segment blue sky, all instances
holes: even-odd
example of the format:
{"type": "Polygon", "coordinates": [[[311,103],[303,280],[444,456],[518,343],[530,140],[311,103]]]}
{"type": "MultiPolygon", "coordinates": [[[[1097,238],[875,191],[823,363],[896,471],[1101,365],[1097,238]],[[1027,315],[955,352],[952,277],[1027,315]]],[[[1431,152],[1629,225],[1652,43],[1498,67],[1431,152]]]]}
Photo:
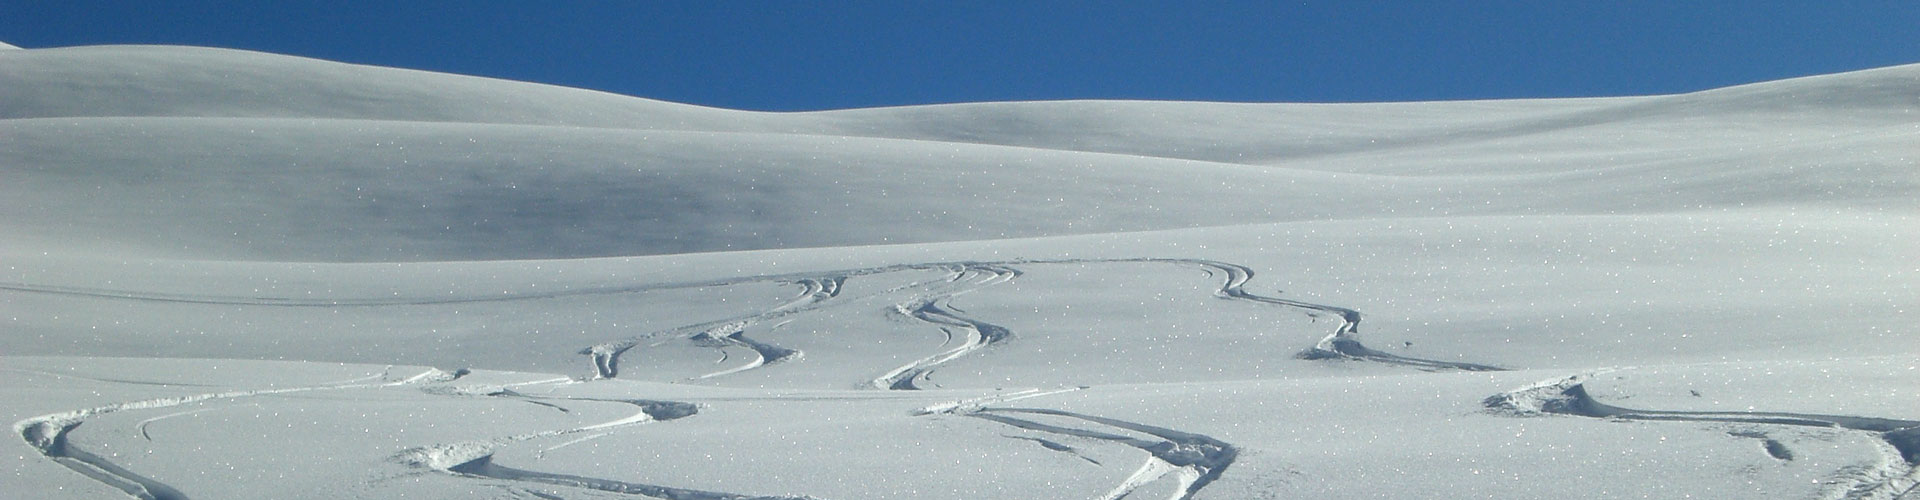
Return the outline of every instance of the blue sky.
{"type": "Polygon", "coordinates": [[[1631,1],[1017,2],[797,2],[213,1],[0,0],[0,40],[28,48],[101,44],[178,44],[250,49],[336,60],[551,83],[703,105],[764,110],[794,110],[973,101],[1095,98],[1237,101],[1333,102],[1625,95],[1682,92],[1765,80],[1920,62],[1920,1],[1631,1]]]}

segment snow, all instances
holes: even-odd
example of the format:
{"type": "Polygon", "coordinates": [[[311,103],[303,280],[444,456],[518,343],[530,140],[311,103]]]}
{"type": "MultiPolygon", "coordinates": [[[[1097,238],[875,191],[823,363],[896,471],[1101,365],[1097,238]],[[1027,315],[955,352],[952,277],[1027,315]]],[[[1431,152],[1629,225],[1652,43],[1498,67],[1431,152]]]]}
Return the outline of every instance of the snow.
{"type": "Polygon", "coordinates": [[[309,498],[1421,498],[1911,498],[1920,365],[1913,258],[1920,242],[1920,65],[1762,83],[1681,95],[1586,99],[1332,105],[1068,101],[767,113],[704,108],[574,89],[218,49],[114,46],[0,51],[0,336],[0,409],[20,439],[1,441],[0,498],[309,498]]]}

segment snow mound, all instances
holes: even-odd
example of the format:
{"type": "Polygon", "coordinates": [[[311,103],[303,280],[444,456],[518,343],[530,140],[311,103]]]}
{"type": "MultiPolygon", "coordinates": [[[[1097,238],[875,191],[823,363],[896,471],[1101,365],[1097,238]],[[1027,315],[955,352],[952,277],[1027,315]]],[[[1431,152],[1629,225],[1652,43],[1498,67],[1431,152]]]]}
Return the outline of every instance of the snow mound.
{"type": "Polygon", "coordinates": [[[443,471],[484,458],[492,454],[497,445],[493,442],[481,441],[468,441],[466,442],[448,443],[408,449],[398,453],[393,457],[393,461],[406,465],[443,471]]]}

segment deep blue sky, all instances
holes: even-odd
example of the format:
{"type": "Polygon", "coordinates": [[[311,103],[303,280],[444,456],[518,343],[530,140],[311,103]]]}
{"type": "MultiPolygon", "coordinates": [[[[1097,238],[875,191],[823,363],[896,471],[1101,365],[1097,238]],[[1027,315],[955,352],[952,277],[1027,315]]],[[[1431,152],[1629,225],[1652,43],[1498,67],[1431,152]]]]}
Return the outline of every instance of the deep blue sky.
{"type": "Polygon", "coordinates": [[[101,44],[178,44],[250,49],[336,60],[551,83],[703,105],[766,110],[816,109],[968,101],[1094,98],[1322,102],[1624,95],[1681,92],[1781,78],[1920,62],[1920,1],[1412,1],[1220,2],[961,2],[929,8],[918,2],[568,2],[272,0],[183,1],[0,0],[0,41],[29,48],[101,44]]]}

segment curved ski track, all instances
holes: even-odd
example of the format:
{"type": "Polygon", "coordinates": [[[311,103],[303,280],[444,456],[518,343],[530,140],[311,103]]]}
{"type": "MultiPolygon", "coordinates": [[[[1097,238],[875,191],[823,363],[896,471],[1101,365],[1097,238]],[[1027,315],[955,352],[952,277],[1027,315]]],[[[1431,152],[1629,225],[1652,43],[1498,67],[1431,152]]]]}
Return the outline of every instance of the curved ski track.
{"type": "MultiPolygon", "coordinates": [[[[1244,265],[1201,259],[1137,258],[1133,259],[1076,259],[944,262],[900,265],[830,271],[808,276],[788,274],[738,278],[711,282],[732,284],[778,281],[798,283],[807,288],[795,300],[760,313],[679,327],[582,349],[581,353],[591,357],[597,378],[617,378],[620,355],[650,339],[686,338],[714,345],[740,345],[759,353],[766,364],[800,354],[796,351],[746,341],[740,334],[751,325],[824,307],[839,294],[848,278],[906,271],[945,271],[948,277],[940,283],[918,282],[874,294],[885,294],[923,288],[911,300],[894,305],[898,313],[939,327],[951,337],[957,328],[967,337],[959,346],[918,360],[888,372],[870,382],[871,387],[900,390],[914,390],[936,366],[1010,338],[1012,330],[960,314],[945,302],[956,296],[1021,277],[1020,265],[1081,265],[1145,263],[1197,266],[1224,281],[1214,294],[1222,298],[1279,305],[1337,317],[1340,323],[1333,332],[1299,355],[1302,359],[1349,359],[1410,366],[1428,370],[1498,371],[1506,368],[1480,364],[1422,359],[1395,355],[1368,348],[1357,337],[1362,314],[1354,309],[1249,293],[1243,287],[1255,274],[1244,265]]],[[[762,363],[750,362],[747,366],[697,377],[708,378],[760,367],[762,363]]]]}
{"type": "Polygon", "coordinates": [[[579,427],[495,438],[489,440],[446,444],[411,449],[400,453],[394,458],[403,463],[453,475],[513,482],[542,484],[675,500],[810,500],[805,496],[756,496],[638,483],[575,475],[543,472],[508,467],[493,463],[495,453],[502,447],[535,439],[585,433],[589,436],[547,448],[542,453],[590,439],[601,437],[616,429],[654,422],[668,421],[697,415],[699,407],[691,403],[637,399],[565,398],[542,398],[501,390],[482,395],[566,401],[591,401],[629,404],[639,408],[635,415],[606,422],[579,427]]]}
{"type": "Polygon", "coordinates": [[[1011,331],[1003,327],[967,318],[956,314],[941,306],[944,298],[939,301],[923,301],[913,305],[902,307],[906,314],[918,320],[938,325],[951,336],[952,328],[966,331],[966,337],[959,345],[892,370],[871,382],[872,387],[894,390],[916,390],[936,366],[987,347],[1012,337],[1011,331]]]}
{"type": "Polygon", "coordinates": [[[724,362],[725,347],[740,347],[754,353],[755,359],[740,366],[695,377],[695,379],[705,379],[727,375],[757,368],[769,363],[775,363],[797,358],[804,354],[800,351],[781,347],[757,341],[744,336],[744,324],[742,328],[730,329],[732,333],[725,333],[729,329],[712,330],[696,335],[692,338],[697,344],[712,346],[722,350],[724,362]]]}
{"type": "MultiPolygon", "coordinates": [[[[689,325],[587,347],[580,352],[591,357],[596,378],[617,378],[620,355],[647,340],[662,338],[691,338],[703,334],[716,339],[735,336],[747,327],[765,321],[816,309],[840,294],[847,278],[905,271],[946,271],[949,275],[947,290],[936,288],[924,292],[918,301],[932,301],[951,297],[979,287],[1005,282],[1020,275],[1017,265],[1151,263],[1198,266],[1225,281],[1214,294],[1224,298],[1273,304],[1336,316],[1341,322],[1335,331],[1299,354],[1302,359],[1351,359],[1412,366],[1425,369],[1504,370],[1495,366],[1404,357],[1368,348],[1357,339],[1361,314],[1353,309],[1248,293],[1243,287],[1255,274],[1244,265],[1201,259],[1161,258],[1133,258],[1129,259],[1062,259],[940,262],[896,265],[811,273],[793,273],[671,283],[580,288],[537,293],[508,293],[458,297],[324,298],[219,296],[45,285],[12,282],[0,283],[0,290],[97,298],[195,304],[338,308],[343,307],[380,307],[536,300],[578,296],[638,293],[648,291],[715,287],[750,283],[785,282],[801,285],[804,289],[794,300],[760,313],[689,325]],[[964,286],[969,278],[985,274],[993,276],[973,287],[964,286]],[[951,285],[963,285],[957,291],[951,285]]],[[[763,364],[770,364],[802,353],[736,338],[715,343],[742,346],[761,354],[763,364]]],[[[877,293],[891,293],[932,284],[916,283],[877,293]]],[[[702,378],[725,375],[719,372],[702,378]]]]}
{"type": "MultiPolygon", "coordinates": [[[[1550,380],[1486,398],[1482,403],[1490,410],[1524,416],[1553,414],[1605,419],[1692,422],[1721,422],[1845,429],[1874,435],[1884,442],[1882,462],[1871,467],[1845,469],[1828,481],[1829,490],[1817,497],[1822,500],[1902,500],[1920,489],[1920,421],[1871,417],[1784,412],[1739,411],[1732,412],[1641,410],[1608,405],[1591,396],[1584,386],[1585,374],[1561,379],[1550,380]]],[[[1790,460],[1793,456],[1783,443],[1766,438],[1765,451],[1776,459],[1790,460]]]]}
{"type": "Polygon", "coordinates": [[[989,286],[1007,282],[1021,275],[1020,271],[1002,266],[983,265],[954,276],[950,281],[958,286],[947,288],[943,293],[895,305],[895,311],[905,316],[939,326],[951,341],[954,329],[964,330],[966,337],[959,345],[894,369],[870,382],[871,387],[895,390],[916,390],[936,366],[966,355],[1010,338],[1013,332],[1003,327],[961,316],[949,305],[941,305],[953,297],[989,286]]]}
{"type": "MultiPolygon", "coordinates": [[[[560,473],[545,473],[493,463],[493,455],[501,448],[536,438],[563,437],[567,435],[589,435],[540,450],[541,454],[593,438],[605,437],[617,429],[687,417],[699,414],[699,406],[685,402],[667,402],[663,400],[625,400],[621,398],[552,398],[548,396],[529,396],[508,388],[501,388],[477,396],[498,396],[523,400],[554,400],[558,402],[613,402],[635,406],[637,413],[601,423],[537,433],[425,446],[398,453],[393,460],[451,475],[561,487],[584,488],[674,500],[810,500],[811,496],[755,496],[689,488],[665,487],[560,473]]],[[[541,403],[565,412],[571,412],[558,404],[541,403]]]]}
{"type": "MultiPolygon", "coordinates": [[[[532,439],[580,433],[602,432],[651,422],[673,420],[698,414],[698,406],[689,403],[638,399],[554,398],[525,395],[503,387],[480,396],[511,397],[569,412],[564,406],[538,400],[587,401],[628,404],[637,407],[635,415],[580,427],[497,438],[482,442],[468,442],[417,448],[401,452],[395,459],[404,463],[458,475],[574,487],[676,500],[804,500],[811,497],[762,497],[642,484],[510,468],[491,463],[493,454],[498,447],[532,439]]],[[[432,369],[399,381],[326,385],[247,391],[236,391],[136,401],[40,416],[16,422],[14,431],[48,458],[87,477],[144,500],[185,500],[189,497],[176,488],[130,470],[96,454],[74,447],[66,437],[92,416],[118,412],[161,409],[202,402],[315,391],[373,389],[418,384],[452,382],[466,372],[450,373],[432,369]]],[[[142,427],[152,421],[203,410],[170,413],[138,423],[142,427]]],[[[571,378],[515,384],[572,383],[571,378]]],[[[428,392],[461,396],[458,390],[428,392]]]]}
{"type": "MultiPolygon", "coordinates": [[[[186,500],[187,496],[175,488],[127,469],[100,456],[75,447],[68,441],[68,434],[91,417],[115,412],[158,409],[216,400],[229,400],[260,396],[335,390],[372,389],[416,384],[453,381],[466,374],[464,370],[450,373],[435,369],[429,369],[421,373],[398,381],[309,386],[288,388],[212,393],[135,401],[44,415],[19,421],[14,424],[14,432],[43,455],[76,472],[144,500],[186,500]]],[[[144,426],[150,420],[138,424],[144,436],[144,426]]]]}
{"type": "MultiPolygon", "coordinates": [[[[1175,494],[1168,500],[1189,500],[1203,488],[1216,479],[1232,464],[1240,451],[1233,445],[1206,435],[1185,432],[1133,422],[1060,410],[1035,408],[1000,408],[956,406],[939,412],[968,416],[1028,430],[1118,443],[1138,449],[1148,454],[1148,458],[1139,469],[1126,480],[1099,498],[1103,500],[1118,500],[1126,497],[1139,488],[1173,474],[1177,483],[1175,494]],[[1113,433],[1049,424],[1006,414],[1026,414],[1064,417],[1152,436],[1159,440],[1144,439],[1113,433]]],[[[1066,446],[1036,438],[1028,437],[1058,451],[1066,446]]]]}
{"type": "MultiPolygon", "coordinates": [[[[1136,259],[1072,259],[918,263],[814,273],[755,276],[695,282],[564,290],[549,293],[421,299],[305,299],[262,297],[226,297],[0,283],[0,290],[100,298],[180,303],[308,307],[379,307],[545,299],[581,295],[632,293],[653,290],[711,287],[760,282],[789,282],[804,288],[794,299],[762,312],[679,327],[588,347],[580,352],[591,357],[596,379],[617,378],[620,355],[652,339],[684,339],[719,348],[738,347],[752,351],[760,358],[739,367],[698,377],[717,377],[799,357],[804,353],[749,339],[744,331],[757,324],[829,306],[841,296],[848,278],[905,271],[944,271],[943,279],[914,282],[867,295],[910,293],[912,298],[893,307],[898,314],[939,327],[951,338],[958,330],[965,338],[955,346],[890,371],[869,382],[873,388],[916,391],[935,367],[1010,339],[1012,330],[970,317],[947,303],[954,297],[1015,279],[1023,274],[1018,266],[1153,263],[1199,267],[1222,280],[1216,297],[1279,305],[1339,317],[1337,329],[1299,356],[1304,359],[1351,359],[1412,366],[1424,369],[1501,370],[1493,366],[1402,357],[1366,348],[1356,338],[1362,314],[1352,309],[1254,294],[1243,289],[1254,273],[1243,265],[1200,259],[1140,258],[1136,259]]],[[[1062,410],[959,405],[917,413],[956,413],[1030,430],[1120,443],[1146,451],[1150,458],[1134,475],[1101,498],[1115,500],[1172,473],[1180,483],[1175,500],[1189,499],[1229,467],[1239,451],[1232,445],[1203,435],[1062,410]],[[1150,440],[1110,433],[1058,426],[1012,416],[1022,414],[1064,417],[1156,437],[1150,440]]],[[[536,438],[601,431],[693,415],[698,409],[691,404],[642,400],[618,400],[641,408],[635,416],[591,426],[412,449],[398,457],[402,462],[457,475],[582,488],[679,500],[793,499],[810,497],[756,497],[510,468],[491,462],[495,448],[536,438]]],[[[67,445],[64,436],[86,416],[118,410],[159,408],[199,401],[312,390],[376,387],[419,382],[426,374],[388,384],[361,384],[228,393],[125,404],[40,417],[16,424],[16,431],[42,453],[76,471],[146,500],[186,499],[180,492],[67,445]]],[[[500,391],[486,396],[509,396],[567,412],[564,407],[511,391],[500,391]]],[[[999,400],[1006,401],[1062,392],[1055,391],[999,400]]]]}

